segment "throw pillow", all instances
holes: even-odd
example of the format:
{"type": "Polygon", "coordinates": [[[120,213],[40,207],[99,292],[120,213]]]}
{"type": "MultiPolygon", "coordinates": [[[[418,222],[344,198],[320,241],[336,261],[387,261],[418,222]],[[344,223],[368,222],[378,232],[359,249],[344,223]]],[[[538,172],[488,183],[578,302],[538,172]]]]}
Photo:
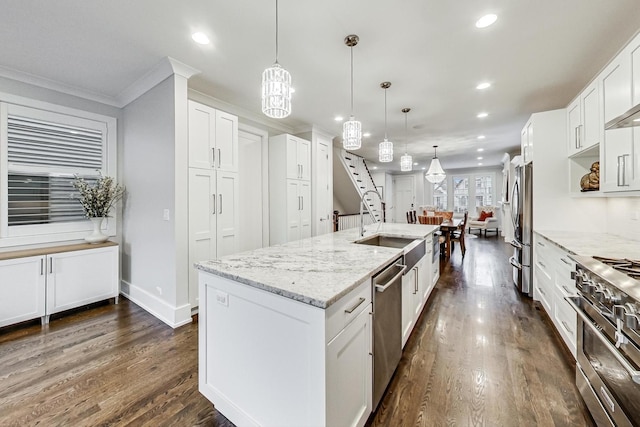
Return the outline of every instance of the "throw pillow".
{"type": "Polygon", "coordinates": [[[484,222],[487,218],[493,217],[493,212],[490,212],[482,211],[478,219],[478,221],[484,222]]]}

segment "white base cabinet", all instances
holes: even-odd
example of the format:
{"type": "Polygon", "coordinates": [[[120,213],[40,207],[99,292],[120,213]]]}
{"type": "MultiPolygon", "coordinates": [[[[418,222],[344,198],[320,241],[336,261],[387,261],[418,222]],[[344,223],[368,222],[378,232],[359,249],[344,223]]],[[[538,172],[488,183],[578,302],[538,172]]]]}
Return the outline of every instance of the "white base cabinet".
{"type": "Polygon", "coordinates": [[[570,277],[571,271],[575,271],[575,264],[569,257],[568,253],[547,239],[535,233],[534,238],[534,290],[533,299],[540,301],[555,327],[574,357],[576,357],[577,343],[577,316],[574,310],[570,307],[565,298],[576,294],[575,285],[570,277]]]}
{"type": "MultiPolygon", "coordinates": [[[[3,254],[4,260],[0,261],[0,291],[2,295],[0,302],[0,327],[41,317],[44,324],[48,322],[49,315],[106,299],[119,297],[119,261],[118,246],[110,242],[94,249],[89,245],[75,245],[66,251],[62,248],[47,248],[43,254],[23,257],[25,250],[15,254],[3,254]]],[[[27,251],[33,253],[38,251],[27,251]]]]}
{"type": "Polygon", "coordinates": [[[200,271],[201,309],[199,313],[199,390],[234,424],[244,426],[363,426],[372,410],[372,299],[370,278],[325,310],[246,285],[200,271]]]}

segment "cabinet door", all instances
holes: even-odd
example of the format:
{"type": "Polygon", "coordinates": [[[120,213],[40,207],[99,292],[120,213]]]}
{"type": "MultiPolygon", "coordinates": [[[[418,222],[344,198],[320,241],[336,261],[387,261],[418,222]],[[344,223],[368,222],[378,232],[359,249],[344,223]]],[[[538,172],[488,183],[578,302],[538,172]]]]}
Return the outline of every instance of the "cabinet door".
{"type": "Polygon", "coordinates": [[[580,97],[579,97],[571,103],[567,108],[568,128],[568,139],[569,143],[568,150],[569,155],[574,154],[580,151],[581,144],[580,131],[582,114],[581,113],[581,106],[580,97]]]}
{"type": "Polygon", "coordinates": [[[191,101],[189,101],[188,115],[188,145],[189,167],[205,169],[209,169],[213,167],[214,143],[216,136],[215,122],[216,116],[216,110],[210,107],[191,101]]]}
{"type": "Polygon", "coordinates": [[[372,410],[372,368],[371,341],[371,309],[365,309],[327,345],[327,394],[326,426],[352,426],[359,427],[363,426],[372,410]]]}
{"type": "Polygon", "coordinates": [[[189,296],[190,304],[194,307],[199,306],[198,291],[198,272],[193,265],[197,262],[216,258],[216,231],[217,201],[218,197],[215,184],[216,178],[213,170],[190,168],[188,188],[189,220],[188,228],[189,238],[189,296]]]}
{"type": "Polygon", "coordinates": [[[286,211],[287,219],[286,217],[287,225],[287,242],[295,241],[300,239],[301,231],[301,226],[300,221],[301,217],[300,213],[302,204],[298,188],[299,184],[299,180],[287,180],[286,185],[287,202],[286,211]]]}
{"type": "Polygon", "coordinates": [[[119,291],[118,282],[118,246],[60,253],[47,256],[47,287],[46,314],[54,313],[117,296],[119,291]]]}
{"type": "MultiPolygon", "coordinates": [[[[631,53],[632,61],[632,71],[633,105],[637,105],[640,104],[640,35],[635,37],[633,49],[631,53]]],[[[633,127],[633,160],[632,164],[634,185],[635,189],[640,189],[640,127],[633,127]]]]}
{"type": "Polygon", "coordinates": [[[402,342],[403,348],[406,343],[412,331],[414,323],[414,304],[416,293],[416,276],[415,269],[412,269],[406,272],[402,278],[402,342]]]}
{"type": "Polygon", "coordinates": [[[425,304],[432,290],[434,285],[433,281],[432,264],[432,249],[427,251],[427,253],[422,259],[419,263],[419,269],[418,267],[419,275],[418,279],[420,293],[421,307],[425,304]]]}
{"type": "Polygon", "coordinates": [[[301,181],[298,186],[299,196],[301,201],[300,218],[300,239],[311,237],[311,189],[310,182],[306,181],[301,181]]]}
{"type": "Polygon", "coordinates": [[[303,139],[299,139],[297,146],[297,162],[300,166],[300,179],[304,180],[309,181],[311,176],[311,143],[308,141],[303,139]]]}
{"type": "Polygon", "coordinates": [[[232,172],[238,172],[238,117],[222,111],[216,111],[215,136],[216,158],[216,167],[220,170],[232,172]]]}
{"type": "Polygon", "coordinates": [[[233,172],[217,171],[216,180],[216,188],[218,196],[217,204],[216,233],[216,254],[218,258],[231,254],[236,253],[238,249],[238,229],[239,215],[238,211],[239,205],[238,195],[239,191],[238,174],[233,172]]]}
{"type": "Polygon", "coordinates": [[[286,168],[287,172],[286,177],[288,179],[301,179],[301,172],[300,165],[298,157],[298,139],[295,137],[287,134],[286,139],[286,168]]]}
{"type": "Polygon", "coordinates": [[[44,316],[45,312],[45,276],[44,255],[0,261],[0,327],[44,316]]]}
{"type": "Polygon", "coordinates": [[[583,150],[594,146],[600,142],[600,137],[604,124],[600,116],[599,85],[597,79],[581,94],[582,126],[580,133],[580,145],[579,149],[583,150]]]}

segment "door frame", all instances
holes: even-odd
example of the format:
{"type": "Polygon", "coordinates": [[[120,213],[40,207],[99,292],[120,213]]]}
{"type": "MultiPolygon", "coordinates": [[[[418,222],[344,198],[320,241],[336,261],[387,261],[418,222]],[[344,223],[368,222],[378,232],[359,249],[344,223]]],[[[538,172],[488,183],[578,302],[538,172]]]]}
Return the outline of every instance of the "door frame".
{"type": "Polygon", "coordinates": [[[260,138],[261,142],[262,179],[262,199],[261,203],[262,211],[262,246],[269,242],[269,181],[268,160],[269,156],[268,139],[268,131],[248,125],[240,122],[238,125],[238,133],[243,132],[254,135],[260,138]]]}
{"type": "MultiPolygon", "coordinates": [[[[394,223],[397,219],[398,212],[402,212],[398,208],[397,198],[398,190],[397,181],[398,179],[405,180],[405,179],[411,183],[412,197],[414,208],[415,210],[416,198],[416,184],[414,175],[393,175],[393,192],[394,190],[393,199],[393,203],[396,208],[396,211],[394,217],[394,223]]],[[[399,223],[403,222],[401,218],[399,223]]]]}

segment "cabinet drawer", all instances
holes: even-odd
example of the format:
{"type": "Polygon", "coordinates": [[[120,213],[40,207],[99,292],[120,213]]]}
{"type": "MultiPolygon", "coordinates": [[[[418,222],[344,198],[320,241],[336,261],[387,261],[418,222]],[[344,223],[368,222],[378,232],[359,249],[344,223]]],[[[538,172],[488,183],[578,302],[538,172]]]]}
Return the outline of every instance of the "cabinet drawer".
{"type": "Polygon", "coordinates": [[[341,330],[355,319],[364,309],[369,308],[372,301],[372,292],[371,279],[369,278],[328,308],[326,311],[326,339],[327,343],[337,335],[341,330]]]}
{"type": "Polygon", "coordinates": [[[536,264],[534,268],[534,299],[540,301],[548,314],[552,315],[552,308],[551,304],[553,300],[553,283],[550,276],[536,264]]]}
{"type": "Polygon", "coordinates": [[[570,305],[565,301],[564,297],[572,294],[567,294],[560,289],[556,287],[555,294],[553,320],[555,325],[563,339],[575,358],[576,354],[577,326],[577,315],[570,305]]]}

